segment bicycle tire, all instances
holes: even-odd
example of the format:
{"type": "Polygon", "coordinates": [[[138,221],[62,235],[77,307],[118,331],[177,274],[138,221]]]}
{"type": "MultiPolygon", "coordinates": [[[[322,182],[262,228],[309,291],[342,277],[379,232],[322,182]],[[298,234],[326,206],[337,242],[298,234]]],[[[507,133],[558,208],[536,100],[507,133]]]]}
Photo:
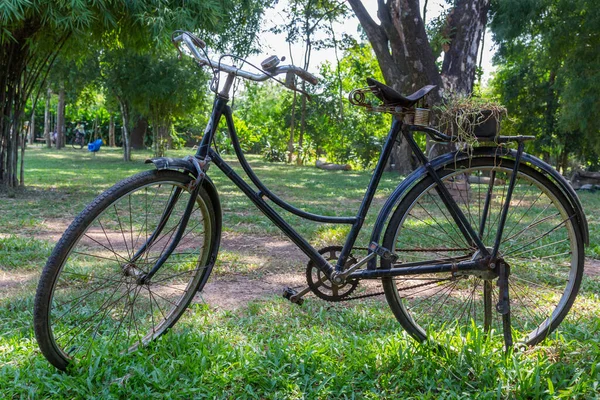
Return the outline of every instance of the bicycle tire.
{"type": "Polygon", "coordinates": [[[71,144],[74,149],[82,149],[84,145],[84,141],[83,138],[79,139],[78,138],[74,138],[73,140],[72,138],[71,144]]]}
{"type": "Polygon", "coordinates": [[[100,195],[80,213],[65,232],[51,254],[42,273],[35,298],[34,323],[36,338],[44,356],[58,369],[63,370],[100,350],[112,352],[127,353],[159,337],[176,323],[197,292],[201,291],[209,276],[218,250],[220,230],[211,200],[204,189],[200,189],[194,208],[183,236],[171,256],[148,283],[138,284],[135,278],[147,272],[169,244],[189,199],[188,185],[193,178],[181,172],[152,170],[135,175],[120,182],[100,195]],[[178,198],[165,226],[137,260],[132,255],[143,246],[156,228],[171,195],[178,198]]]}
{"type": "MultiPolygon", "coordinates": [[[[582,278],[584,262],[584,248],[580,227],[573,208],[557,186],[540,172],[524,164],[520,165],[499,252],[510,265],[509,290],[511,326],[505,326],[507,318],[495,311],[498,298],[497,278],[483,275],[456,273],[430,274],[382,279],[387,302],[396,318],[412,337],[420,341],[435,341],[443,331],[458,329],[462,332],[473,324],[484,331],[510,332],[518,344],[535,345],[544,339],[561,323],[575,300],[582,278]]],[[[394,251],[399,257],[399,265],[414,262],[442,263],[451,260],[468,260],[477,257],[475,249],[466,242],[436,191],[436,183],[429,175],[413,187],[396,208],[386,229],[383,246],[394,251]]],[[[493,247],[500,211],[514,164],[514,160],[498,157],[476,157],[453,163],[439,169],[439,176],[453,194],[459,206],[486,246],[493,247]],[[485,201],[488,197],[490,206],[484,219],[485,201]]]]}

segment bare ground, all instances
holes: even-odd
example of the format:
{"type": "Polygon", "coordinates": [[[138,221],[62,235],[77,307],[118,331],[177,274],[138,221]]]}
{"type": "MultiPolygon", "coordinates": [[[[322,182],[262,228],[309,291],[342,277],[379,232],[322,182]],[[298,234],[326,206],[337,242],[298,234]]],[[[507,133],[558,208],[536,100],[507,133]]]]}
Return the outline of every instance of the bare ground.
{"type": "MultiPolygon", "coordinates": [[[[258,269],[249,273],[213,273],[198,300],[205,302],[216,309],[233,310],[246,306],[248,302],[282,295],[283,288],[287,286],[299,289],[306,287],[305,268],[308,258],[291,242],[284,237],[246,235],[224,232],[221,241],[220,251],[230,252],[239,257],[239,261],[259,265],[258,269]]],[[[0,299],[34,290],[39,276],[39,272],[3,271],[0,267],[0,299]]],[[[62,219],[47,220],[32,236],[37,239],[57,242],[71,221],[62,219]]],[[[600,277],[600,260],[586,259],[584,275],[595,278],[600,277]]]]}
{"type": "MultiPolygon", "coordinates": [[[[220,251],[226,251],[236,254],[242,262],[249,262],[260,265],[260,270],[250,274],[213,274],[202,293],[201,299],[212,307],[220,309],[231,310],[243,307],[250,301],[282,295],[283,288],[287,286],[294,287],[305,286],[304,269],[308,259],[293,243],[283,238],[277,237],[246,235],[242,235],[224,232],[221,241],[220,251]]],[[[24,291],[35,290],[41,268],[39,272],[3,271],[0,267],[0,298],[4,298],[14,296],[24,291]]],[[[27,236],[53,243],[57,242],[71,221],[63,219],[47,220],[33,234],[27,236]]],[[[9,236],[3,233],[0,237],[9,236]]]]}

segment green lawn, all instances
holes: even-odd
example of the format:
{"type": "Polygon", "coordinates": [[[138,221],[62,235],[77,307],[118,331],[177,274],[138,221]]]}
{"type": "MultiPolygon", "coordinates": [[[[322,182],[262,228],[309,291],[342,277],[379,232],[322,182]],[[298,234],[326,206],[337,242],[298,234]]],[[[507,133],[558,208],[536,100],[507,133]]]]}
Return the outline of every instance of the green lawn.
{"type": "MultiPolygon", "coordinates": [[[[310,296],[300,308],[280,298],[278,286],[273,288],[273,296],[229,309],[218,309],[195,303],[173,330],[151,345],[126,356],[99,351],[68,374],[57,372],[42,356],[33,335],[33,298],[39,274],[57,239],[76,214],[100,192],[126,176],[151,168],[142,162],[150,153],[133,153],[134,162],[122,163],[119,149],[104,148],[95,156],[68,148],[59,152],[36,147],[26,150],[26,189],[0,195],[0,387],[3,398],[274,398],[542,398],[546,397],[595,398],[600,390],[600,295],[600,250],[600,193],[584,193],[580,195],[588,216],[591,242],[585,253],[597,272],[585,276],[576,305],[554,335],[536,347],[505,355],[499,335],[486,338],[475,328],[442,334],[443,346],[419,345],[404,332],[381,297],[372,301],[333,305],[310,296]]],[[[285,253],[261,254],[254,242],[284,241],[276,228],[213,166],[209,174],[218,187],[224,213],[223,229],[231,244],[223,248],[213,276],[217,279],[233,276],[259,280],[274,270],[303,272],[305,260],[285,253]]],[[[369,172],[327,172],[313,168],[264,163],[251,156],[257,174],[277,194],[308,211],[328,215],[354,215],[369,179],[369,172]]],[[[287,219],[317,247],[343,243],[347,229],[304,221],[292,216],[287,219]]],[[[378,209],[401,179],[395,174],[385,174],[366,224],[367,228],[357,244],[365,246],[378,209]]],[[[168,156],[182,156],[190,151],[171,152],[168,156]]]]}

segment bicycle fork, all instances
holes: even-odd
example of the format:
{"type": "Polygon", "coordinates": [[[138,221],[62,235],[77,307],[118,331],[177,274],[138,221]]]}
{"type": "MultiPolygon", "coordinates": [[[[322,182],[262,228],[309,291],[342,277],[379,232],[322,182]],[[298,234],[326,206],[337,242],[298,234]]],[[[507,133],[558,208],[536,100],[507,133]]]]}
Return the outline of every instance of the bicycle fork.
{"type": "Polygon", "coordinates": [[[135,265],[136,261],[153,245],[157,238],[162,232],[172,214],[174,208],[178,201],[183,190],[182,188],[178,188],[172,193],[168,203],[155,230],[123,269],[126,274],[135,276],[138,284],[142,285],[148,283],[163,265],[173,252],[178,245],[184,233],[195,205],[197,197],[205,175],[197,159],[191,157],[193,163],[197,170],[197,175],[196,179],[190,182],[190,196],[184,212],[179,222],[170,244],[164,251],[154,265],[151,270],[146,273],[141,272],[135,265]]]}

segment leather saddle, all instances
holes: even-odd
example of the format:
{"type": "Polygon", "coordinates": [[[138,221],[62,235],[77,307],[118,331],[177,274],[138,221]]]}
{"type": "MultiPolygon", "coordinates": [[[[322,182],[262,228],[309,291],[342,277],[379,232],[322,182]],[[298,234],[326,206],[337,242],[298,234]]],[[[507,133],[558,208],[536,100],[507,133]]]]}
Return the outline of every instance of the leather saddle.
{"type": "Polygon", "coordinates": [[[387,106],[399,106],[405,108],[410,108],[437,86],[434,85],[429,85],[425,86],[408,96],[404,96],[392,88],[372,78],[367,78],[367,83],[373,94],[383,102],[387,106]]]}

